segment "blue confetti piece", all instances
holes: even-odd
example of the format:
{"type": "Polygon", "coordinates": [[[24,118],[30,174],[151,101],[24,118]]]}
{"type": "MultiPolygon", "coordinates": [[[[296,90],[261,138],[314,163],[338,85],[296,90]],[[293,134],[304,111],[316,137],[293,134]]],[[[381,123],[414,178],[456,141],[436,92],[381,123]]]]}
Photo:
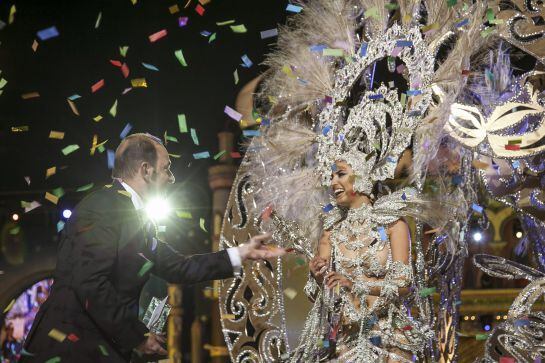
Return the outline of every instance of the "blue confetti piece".
{"type": "Polygon", "coordinates": [[[326,125],[322,130],[322,132],[323,136],[327,136],[327,135],[331,129],[331,126],[330,125],[326,125]]]}
{"type": "Polygon", "coordinates": [[[265,118],[263,120],[262,118],[261,125],[264,126],[270,126],[270,120],[265,118]]]}
{"type": "Polygon", "coordinates": [[[408,40],[398,40],[396,43],[396,47],[411,47],[413,46],[413,42],[408,40]]]}
{"type": "Polygon", "coordinates": [[[329,340],[323,340],[323,347],[325,348],[329,348],[330,344],[329,345],[329,340]]]}
{"type": "Polygon", "coordinates": [[[393,157],[390,156],[386,158],[387,161],[391,163],[397,163],[397,160],[393,157]]]}
{"type": "Polygon", "coordinates": [[[143,66],[147,69],[155,71],[159,71],[159,69],[155,66],[154,65],[142,62],[142,66],[143,66]]]}
{"type": "Polygon", "coordinates": [[[258,130],[243,130],[243,134],[245,137],[249,137],[260,136],[260,131],[258,130]]]}
{"type": "Polygon", "coordinates": [[[515,168],[519,168],[520,166],[520,162],[518,160],[514,160],[513,162],[512,160],[512,166],[515,168]]]}
{"type": "Polygon", "coordinates": [[[464,19],[456,24],[456,28],[457,26],[458,28],[468,24],[469,22],[470,21],[466,18],[467,19],[464,19]]]}
{"type": "Polygon", "coordinates": [[[422,94],[422,91],[418,89],[410,89],[407,91],[407,95],[410,96],[414,96],[422,94]]]}
{"type": "Polygon", "coordinates": [[[310,51],[315,52],[322,54],[323,50],[327,48],[327,45],[319,44],[315,45],[313,45],[310,47],[310,51]]]}
{"type": "Polygon", "coordinates": [[[365,57],[367,53],[368,45],[368,43],[362,43],[362,45],[361,45],[359,53],[360,57],[365,57]]]}
{"type": "Polygon", "coordinates": [[[64,228],[65,224],[65,222],[61,220],[59,222],[58,220],[57,227],[57,233],[61,232],[64,228]]]}
{"type": "Polygon", "coordinates": [[[382,346],[381,345],[381,337],[379,336],[373,336],[375,337],[370,337],[369,339],[372,344],[378,347],[382,346]]]}
{"type": "Polygon", "coordinates": [[[341,134],[338,136],[338,140],[342,142],[344,140],[344,136],[345,135],[341,134]]]}
{"type": "Polygon", "coordinates": [[[328,204],[322,207],[323,212],[327,213],[331,211],[334,207],[331,203],[328,204]]]}
{"type": "Polygon", "coordinates": [[[514,326],[517,327],[521,327],[528,326],[530,325],[530,321],[527,319],[518,319],[514,322],[514,326]]]}
{"type": "Polygon", "coordinates": [[[193,155],[194,159],[203,159],[210,158],[210,153],[207,151],[203,152],[195,153],[193,155]]]}
{"type": "Polygon", "coordinates": [[[472,205],[473,212],[474,211],[477,213],[482,214],[483,210],[483,207],[480,206],[474,203],[472,205]]]}
{"type": "Polygon", "coordinates": [[[132,125],[129,123],[127,123],[124,128],[120,134],[120,138],[123,139],[125,138],[132,129],[132,125]]]}
{"type": "Polygon", "coordinates": [[[59,33],[56,27],[54,26],[38,31],[37,34],[37,36],[43,41],[59,36],[59,33]]]}
{"type": "Polygon", "coordinates": [[[252,67],[253,63],[250,59],[245,53],[241,58],[244,64],[242,64],[243,67],[248,68],[252,67]]]}
{"type": "Polygon", "coordinates": [[[452,177],[452,184],[456,186],[456,185],[460,185],[461,184],[463,179],[461,175],[457,174],[452,177]]]}
{"type": "Polygon", "coordinates": [[[107,157],[108,169],[112,170],[114,166],[115,156],[115,152],[112,150],[108,149],[107,152],[107,157]]]}
{"type": "Polygon", "coordinates": [[[201,35],[207,37],[211,35],[212,33],[208,31],[204,30],[200,32],[201,35]]]}
{"type": "Polygon", "coordinates": [[[401,199],[405,201],[407,200],[407,197],[405,193],[402,193],[401,199]]]}
{"type": "Polygon", "coordinates": [[[388,240],[388,238],[385,230],[384,227],[380,226],[377,229],[377,230],[379,233],[381,240],[384,241],[388,240]]]}
{"type": "Polygon", "coordinates": [[[261,39],[266,39],[278,36],[278,29],[276,28],[272,29],[266,30],[265,31],[261,31],[260,34],[261,39]]]}
{"type": "Polygon", "coordinates": [[[332,164],[331,166],[331,170],[332,172],[336,172],[338,169],[336,164],[332,164]]]}
{"type": "Polygon", "coordinates": [[[436,245],[440,245],[445,241],[447,236],[446,234],[442,234],[442,235],[436,237],[435,240],[434,239],[436,245]]]}
{"type": "Polygon", "coordinates": [[[303,8],[301,6],[297,6],[292,4],[288,4],[286,8],[286,11],[294,13],[299,13],[301,12],[303,8]]]}
{"type": "Polygon", "coordinates": [[[77,94],[73,94],[75,95],[71,95],[71,96],[67,98],[72,101],[73,101],[77,99],[81,98],[81,96],[77,94]]]}
{"type": "Polygon", "coordinates": [[[370,98],[368,99],[375,100],[382,99],[383,97],[383,95],[381,94],[373,94],[375,95],[371,95],[367,96],[370,98]]]}

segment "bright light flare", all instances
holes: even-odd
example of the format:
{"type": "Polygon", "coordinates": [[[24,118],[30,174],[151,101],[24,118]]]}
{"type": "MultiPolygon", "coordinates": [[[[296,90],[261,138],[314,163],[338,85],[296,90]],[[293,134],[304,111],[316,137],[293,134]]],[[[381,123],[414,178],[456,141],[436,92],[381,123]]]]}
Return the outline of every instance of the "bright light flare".
{"type": "Polygon", "coordinates": [[[473,235],[473,240],[477,242],[480,242],[482,240],[483,236],[481,232],[475,232],[473,235]]]}
{"type": "Polygon", "coordinates": [[[149,218],[155,221],[159,221],[163,220],[167,218],[171,211],[171,207],[169,203],[166,199],[162,198],[154,198],[149,201],[146,206],[146,212],[149,218]]]}
{"type": "Polygon", "coordinates": [[[64,210],[63,210],[62,214],[65,219],[69,219],[70,218],[72,214],[71,210],[67,209],[66,209],[64,210]]]}

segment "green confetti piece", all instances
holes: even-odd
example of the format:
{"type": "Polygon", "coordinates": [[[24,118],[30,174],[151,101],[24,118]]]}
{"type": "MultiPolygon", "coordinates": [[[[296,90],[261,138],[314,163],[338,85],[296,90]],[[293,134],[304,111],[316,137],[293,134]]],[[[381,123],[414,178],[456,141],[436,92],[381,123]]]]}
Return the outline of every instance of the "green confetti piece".
{"type": "Polygon", "coordinates": [[[218,160],[221,157],[226,153],[226,150],[223,150],[219,152],[213,157],[214,160],[218,160]]]}
{"type": "Polygon", "coordinates": [[[109,112],[112,116],[112,117],[116,117],[117,111],[117,105],[118,103],[117,98],[114,103],[110,109],[109,112]]]}
{"type": "Polygon", "coordinates": [[[469,9],[469,5],[466,3],[464,3],[462,9],[463,11],[467,11],[469,9]]]}
{"type": "Polygon", "coordinates": [[[6,79],[2,78],[1,80],[0,78],[0,89],[4,87],[8,82],[6,79]]]}
{"type": "Polygon", "coordinates": [[[210,43],[214,41],[216,38],[217,34],[216,32],[214,33],[209,37],[209,41],[208,42],[210,43]]]}
{"type": "Polygon", "coordinates": [[[64,189],[62,187],[58,187],[58,188],[52,190],[52,194],[56,196],[57,198],[61,198],[65,193],[64,189]]]}
{"type": "Polygon", "coordinates": [[[178,121],[179,129],[180,133],[187,133],[188,131],[187,125],[186,118],[185,114],[179,114],[178,117],[178,121]]]}
{"type": "Polygon", "coordinates": [[[99,145],[97,148],[97,150],[101,153],[102,153],[106,150],[105,149],[104,145],[99,145]]]}
{"type": "Polygon", "coordinates": [[[129,46],[120,46],[119,49],[120,55],[124,57],[126,57],[127,52],[129,48],[129,46]]]}
{"type": "Polygon", "coordinates": [[[494,17],[494,12],[492,8],[488,8],[486,12],[486,17],[489,22],[493,20],[494,20],[495,16],[494,17]]]}
{"type": "Polygon", "coordinates": [[[56,363],[61,362],[61,358],[57,356],[52,358],[51,358],[46,361],[45,363],[56,363]]]}
{"type": "Polygon", "coordinates": [[[221,26],[223,26],[233,24],[235,23],[235,20],[233,19],[231,20],[229,20],[220,22],[216,22],[216,25],[221,26]]]}
{"type": "Polygon", "coordinates": [[[178,49],[180,50],[176,50],[174,53],[176,57],[179,61],[182,66],[187,67],[188,65],[185,59],[183,54],[182,49],[178,49]]]}
{"type": "Polygon", "coordinates": [[[425,288],[420,291],[419,294],[422,297],[426,297],[432,294],[436,291],[436,289],[435,287],[431,287],[429,288],[425,288]]]}
{"type": "Polygon", "coordinates": [[[487,340],[489,336],[489,334],[477,334],[475,337],[477,341],[487,340]]]}
{"type": "Polygon", "coordinates": [[[205,220],[204,218],[200,218],[199,223],[200,228],[205,232],[208,233],[208,232],[205,227],[205,220]]]}
{"type": "Polygon", "coordinates": [[[138,274],[139,277],[143,277],[153,266],[155,264],[151,261],[146,261],[139,271],[138,274]]]}
{"type": "Polygon", "coordinates": [[[195,145],[199,145],[199,141],[196,133],[196,130],[192,128],[190,130],[191,137],[195,145]]]}
{"type": "Polygon", "coordinates": [[[98,345],[98,346],[100,350],[102,355],[107,356],[109,356],[109,354],[105,347],[102,345],[98,345]]]}
{"type": "Polygon", "coordinates": [[[231,30],[235,33],[246,33],[247,31],[247,30],[244,24],[240,24],[238,25],[232,25],[230,26],[231,30]]]}
{"type": "Polygon", "coordinates": [[[378,8],[375,6],[374,6],[365,11],[364,16],[366,18],[372,17],[376,19],[378,19],[380,18],[378,8]]]}
{"type": "Polygon", "coordinates": [[[93,188],[94,184],[95,183],[90,183],[85,185],[84,185],[77,188],[76,191],[77,192],[81,192],[86,191],[92,188],[93,188]]]}
{"type": "Polygon", "coordinates": [[[481,30],[481,35],[484,39],[485,38],[491,34],[495,29],[494,27],[488,27],[488,28],[482,31],[481,30]]]}
{"type": "Polygon", "coordinates": [[[179,142],[177,138],[173,136],[167,135],[165,137],[166,140],[178,143],[179,142]]]}
{"type": "Polygon", "coordinates": [[[95,29],[99,29],[98,28],[100,25],[102,17],[102,12],[99,12],[95,25],[95,29]]]}
{"type": "Polygon", "coordinates": [[[69,145],[62,149],[62,152],[65,156],[79,149],[79,145],[75,144],[71,144],[73,145],[69,145]]]}
{"type": "Polygon", "coordinates": [[[395,3],[389,3],[384,5],[386,9],[390,10],[394,10],[400,7],[399,6],[399,5],[395,3]]]}
{"type": "Polygon", "coordinates": [[[406,102],[407,98],[407,97],[406,93],[402,93],[401,95],[401,99],[400,101],[403,107],[405,107],[406,102]]]}
{"type": "Polygon", "coordinates": [[[345,54],[344,53],[343,49],[336,49],[328,48],[324,48],[322,52],[323,57],[324,56],[328,56],[341,57],[345,54]]]}
{"type": "Polygon", "coordinates": [[[304,259],[299,257],[295,260],[296,265],[301,266],[305,265],[306,263],[304,259]]]}
{"type": "Polygon", "coordinates": [[[447,3],[448,7],[452,7],[456,5],[457,4],[457,0],[447,0],[447,3]]]}
{"type": "Polygon", "coordinates": [[[233,73],[235,85],[236,85],[240,82],[239,81],[238,69],[235,69],[234,73],[233,73]]]}
{"type": "Polygon", "coordinates": [[[9,234],[12,235],[17,235],[20,231],[20,226],[17,226],[9,230],[9,234]]]}
{"type": "Polygon", "coordinates": [[[185,219],[192,219],[192,214],[190,212],[186,211],[176,211],[176,215],[180,218],[185,219]]]}

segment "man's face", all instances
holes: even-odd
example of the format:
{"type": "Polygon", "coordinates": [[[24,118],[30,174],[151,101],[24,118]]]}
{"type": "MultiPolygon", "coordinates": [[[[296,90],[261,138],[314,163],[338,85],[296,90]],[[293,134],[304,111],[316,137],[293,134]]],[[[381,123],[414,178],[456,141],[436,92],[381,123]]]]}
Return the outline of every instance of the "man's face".
{"type": "Polygon", "coordinates": [[[165,191],[167,185],[175,183],[175,178],[170,169],[171,163],[168,153],[166,149],[163,145],[158,144],[156,145],[157,157],[157,162],[152,175],[150,179],[150,183],[149,188],[152,193],[161,193],[165,191]]]}

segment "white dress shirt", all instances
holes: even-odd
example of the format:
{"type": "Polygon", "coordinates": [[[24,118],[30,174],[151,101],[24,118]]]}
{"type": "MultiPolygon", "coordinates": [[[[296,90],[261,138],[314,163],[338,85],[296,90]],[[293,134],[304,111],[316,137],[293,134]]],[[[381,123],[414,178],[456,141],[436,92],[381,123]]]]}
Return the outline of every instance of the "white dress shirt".
{"type": "MultiPolygon", "coordinates": [[[[242,263],[240,253],[238,247],[232,247],[227,249],[228,256],[233,267],[234,275],[236,276],[240,276],[242,263]]],[[[134,206],[137,211],[144,209],[144,204],[142,199],[138,193],[130,186],[123,181],[119,180],[122,185],[126,191],[130,193],[132,202],[134,206]]]]}

